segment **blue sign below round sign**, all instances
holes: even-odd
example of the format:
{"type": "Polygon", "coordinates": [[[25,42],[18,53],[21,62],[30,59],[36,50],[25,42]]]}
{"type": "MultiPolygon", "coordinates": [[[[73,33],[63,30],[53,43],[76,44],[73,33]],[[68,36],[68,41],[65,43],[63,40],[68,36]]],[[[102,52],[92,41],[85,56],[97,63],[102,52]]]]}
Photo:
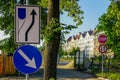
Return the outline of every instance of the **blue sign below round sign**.
{"type": "Polygon", "coordinates": [[[29,45],[25,45],[23,46],[22,46],[15,51],[13,57],[13,61],[14,65],[18,71],[19,71],[24,74],[30,74],[36,72],[40,67],[42,63],[42,56],[38,49],[36,47],[29,45]]]}

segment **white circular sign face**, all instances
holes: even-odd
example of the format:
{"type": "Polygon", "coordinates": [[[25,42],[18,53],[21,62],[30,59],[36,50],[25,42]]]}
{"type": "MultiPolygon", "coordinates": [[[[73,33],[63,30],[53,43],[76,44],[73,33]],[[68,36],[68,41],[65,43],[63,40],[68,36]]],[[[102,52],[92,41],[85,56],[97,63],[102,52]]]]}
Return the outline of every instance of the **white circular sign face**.
{"type": "Polygon", "coordinates": [[[99,49],[99,52],[104,53],[108,52],[107,51],[107,46],[105,45],[100,45],[98,49],[99,49]]]}

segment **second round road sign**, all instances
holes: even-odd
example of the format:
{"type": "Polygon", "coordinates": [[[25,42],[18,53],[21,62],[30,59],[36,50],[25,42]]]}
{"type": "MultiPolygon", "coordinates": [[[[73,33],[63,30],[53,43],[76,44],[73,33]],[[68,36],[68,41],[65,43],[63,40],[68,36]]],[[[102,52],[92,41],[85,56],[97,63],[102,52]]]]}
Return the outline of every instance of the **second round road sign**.
{"type": "Polygon", "coordinates": [[[100,45],[98,49],[99,49],[99,52],[104,53],[108,52],[107,51],[107,46],[105,45],[100,45]]]}

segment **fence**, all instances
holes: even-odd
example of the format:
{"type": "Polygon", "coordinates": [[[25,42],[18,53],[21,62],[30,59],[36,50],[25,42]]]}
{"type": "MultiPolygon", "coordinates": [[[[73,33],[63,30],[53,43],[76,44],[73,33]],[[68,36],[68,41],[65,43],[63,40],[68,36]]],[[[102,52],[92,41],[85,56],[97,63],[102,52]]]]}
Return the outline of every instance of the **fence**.
{"type": "Polygon", "coordinates": [[[91,62],[87,56],[85,56],[85,52],[83,51],[82,53],[80,50],[76,50],[78,51],[75,51],[74,58],[74,67],[79,70],[85,70],[91,67],[92,62],[94,61],[92,59],[91,62]]]}
{"type": "MultiPolygon", "coordinates": [[[[104,62],[103,66],[104,72],[118,73],[120,73],[120,65],[119,61],[116,61],[112,59],[114,58],[110,59],[106,57],[104,57],[103,63],[104,62]]],[[[101,60],[101,56],[94,58],[93,61],[92,68],[90,68],[96,72],[101,72],[102,65],[101,60]]]]}
{"type": "Polygon", "coordinates": [[[12,58],[12,56],[2,55],[0,55],[0,75],[15,75],[17,72],[13,65],[12,58]]]}
{"type": "Polygon", "coordinates": [[[0,75],[2,75],[3,71],[3,56],[0,56],[0,75]]]}

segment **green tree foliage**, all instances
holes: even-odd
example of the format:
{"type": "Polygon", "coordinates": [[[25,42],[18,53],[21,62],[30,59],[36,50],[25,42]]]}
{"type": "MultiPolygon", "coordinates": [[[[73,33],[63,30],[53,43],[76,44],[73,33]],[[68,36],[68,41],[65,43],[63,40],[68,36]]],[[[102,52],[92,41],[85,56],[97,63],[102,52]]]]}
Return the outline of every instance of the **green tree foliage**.
{"type": "Polygon", "coordinates": [[[60,4],[60,8],[61,12],[66,11],[68,12],[68,16],[74,19],[73,20],[75,23],[76,21],[76,26],[77,26],[81,25],[82,21],[81,19],[83,18],[82,13],[83,15],[83,11],[81,9],[80,11],[80,6],[78,5],[77,0],[61,0],[60,4]],[[66,6],[66,4],[67,4],[67,5],[66,6]]]}
{"type": "MultiPolygon", "coordinates": [[[[21,0],[0,0],[0,30],[4,31],[5,35],[9,35],[10,37],[0,41],[0,49],[1,49],[8,53],[8,52],[13,53],[15,49],[16,49],[18,45],[17,46],[14,42],[14,11],[15,5],[22,3],[19,1],[21,0]]],[[[42,20],[41,18],[41,25],[42,23],[41,28],[44,29],[44,25],[45,26],[47,22],[46,19],[47,13],[45,9],[41,8],[41,14],[42,12],[41,16],[42,20]]],[[[33,0],[29,0],[29,4],[36,4],[37,6],[38,2],[39,1],[40,3],[40,0],[33,0]]],[[[25,0],[24,1],[23,3],[25,4],[25,0]]],[[[42,34],[41,37],[42,38],[43,38],[42,34]]]]}
{"type": "MultiPolygon", "coordinates": [[[[78,26],[82,24],[83,15],[82,17],[83,12],[84,11],[80,10],[80,6],[78,4],[77,0],[29,0],[30,5],[31,4],[40,5],[41,7],[41,19],[42,17],[41,25],[41,34],[42,38],[44,38],[46,42],[45,46],[46,60],[46,66],[44,72],[45,70],[44,76],[45,74],[45,80],[48,80],[52,77],[56,79],[56,63],[57,55],[59,47],[59,44],[62,37],[61,38],[61,34],[66,33],[70,32],[68,31],[74,28],[78,28],[75,26],[78,26]],[[73,18],[73,21],[77,24],[75,25],[71,25],[64,23],[60,23],[59,19],[60,13],[64,13],[64,11],[68,12],[68,16],[72,18],[73,18]]],[[[6,51],[8,52],[9,51],[13,52],[17,46],[14,42],[14,8],[17,1],[22,1],[20,0],[0,0],[0,30],[2,30],[4,31],[6,35],[10,35],[10,37],[1,41],[0,43],[0,47],[6,51]]],[[[26,0],[21,0],[24,1],[23,4],[25,4],[25,1],[26,0]]],[[[18,4],[20,3],[22,2],[18,2],[18,4]]]]}
{"type": "Polygon", "coordinates": [[[111,2],[111,3],[108,8],[106,13],[103,14],[99,19],[99,24],[97,26],[98,30],[101,31],[105,31],[106,34],[108,39],[107,44],[109,49],[112,49],[115,53],[115,58],[120,58],[119,54],[120,50],[120,1],[119,1],[116,3],[112,1],[111,2]]]}
{"type": "Polygon", "coordinates": [[[10,37],[0,41],[0,49],[1,49],[8,53],[9,51],[9,53],[13,53],[15,49],[15,48],[18,46],[14,44],[14,6],[16,2],[15,0],[9,0],[11,1],[3,0],[5,1],[1,0],[0,1],[0,30],[3,30],[5,33],[5,35],[10,35],[10,37]]]}
{"type": "MultiPolygon", "coordinates": [[[[60,25],[60,27],[56,30],[54,31],[58,31],[58,30],[62,31],[62,32],[61,36],[65,34],[68,34],[70,30],[71,30],[78,27],[78,26],[82,24],[83,15],[83,11],[81,10],[79,4],[78,6],[78,1],[80,0],[60,0],[60,5],[59,6],[61,15],[65,13],[63,12],[67,12],[68,13],[68,17],[69,17],[73,18],[73,21],[77,24],[75,25],[70,25],[66,23],[64,23],[56,24],[56,25],[60,25]]],[[[40,0],[42,1],[37,3],[40,4],[44,9],[48,9],[48,0],[40,0]]],[[[47,32],[48,30],[48,26],[47,28],[46,26],[45,31],[43,31],[43,34],[49,33],[47,32]]],[[[55,24],[54,21],[55,23],[55,18],[53,22],[53,18],[51,22],[53,26],[54,23],[55,24]]]]}
{"type": "MultiPolygon", "coordinates": [[[[73,21],[76,22],[76,26],[78,26],[82,24],[83,15],[82,14],[83,14],[83,11],[80,9],[80,6],[78,5],[78,2],[79,0],[60,0],[60,12],[62,15],[64,12],[68,12],[68,15],[69,17],[73,18],[73,21]]],[[[41,2],[38,3],[44,8],[48,8],[48,0],[41,0],[41,2]]],[[[74,27],[72,26],[71,27],[69,26],[69,29],[74,27]]],[[[64,26],[67,26],[67,25],[64,25],[64,26]]],[[[66,24],[66,23],[65,24],[66,24]]],[[[74,26],[75,27],[75,26],[74,26]]]]}
{"type": "Polygon", "coordinates": [[[45,26],[44,35],[46,41],[45,52],[45,66],[44,75],[44,79],[47,80],[52,77],[54,77],[55,79],[56,80],[56,70],[57,55],[59,47],[61,36],[61,32],[63,29],[63,33],[67,33],[69,32],[65,30],[70,30],[81,24],[82,23],[81,19],[84,17],[81,16],[82,12],[80,9],[80,8],[75,0],[71,1],[73,0],[59,0],[61,1],[55,0],[42,0],[41,3],[43,4],[41,4],[43,7],[48,9],[47,24],[47,26],[45,26]],[[67,11],[68,12],[68,16],[72,17],[74,22],[76,22],[76,26],[70,25],[66,26],[68,25],[63,23],[61,24],[59,21],[60,12],[61,14],[63,11],[67,11]],[[48,2],[48,6],[47,4],[48,2]],[[67,3],[64,3],[65,2],[67,3]],[[67,5],[69,6],[66,6],[67,5]]]}
{"type": "Polygon", "coordinates": [[[74,55],[76,53],[74,52],[81,49],[78,47],[77,48],[73,48],[70,52],[69,55],[74,55]]]}
{"type": "MultiPolygon", "coordinates": [[[[18,46],[14,44],[14,10],[15,4],[20,4],[20,0],[0,0],[0,30],[3,30],[5,33],[5,35],[10,35],[10,36],[9,40],[8,39],[2,40],[0,46],[5,49],[5,47],[2,46],[6,46],[1,44],[6,43],[8,46],[9,44],[10,43],[6,41],[11,41],[13,42],[10,42],[16,46],[11,47],[10,45],[10,49],[11,48],[17,47],[18,46]]],[[[81,24],[82,24],[82,20],[83,16],[82,17],[83,12],[84,11],[80,10],[80,6],[77,3],[78,0],[61,0],[60,3],[60,13],[64,13],[62,12],[66,11],[68,12],[68,16],[73,18],[73,21],[77,23],[76,24],[77,26],[81,24]]],[[[47,35],[48,32],[46,32],[50,29],[47,27],[45,27],[47,22],[47,17],[46,19],[47,14],[48,4],[48,0],[29,0],[29,4],[30,4],[34,5],[32,4],[38,5],[36,4],[40,5],[42,10],[41,11],[42,14],[41,15],[42,19],[41,20],[42,23],[41,28],[41,38],[49,37],[46,39],[48,40],[50,40],[48,39],[52,37],[47,35]]],[[[75,28],[78,28],[74,25],[71,25],[64,23],[59,24],[62,26],[56,30],[54,31],[62,30],[62,35],[64,35],[64,33],[69,33],[69,31],[75,28]]],[[[8,49],[6,49],[7,53],[8,51],[14,52],[10,50],[9,50],[9,46],[8,49]]],[[[23,3],[25,4],[25,0],[24,1],[23,3]]],[[[61,38],[62,40],[62,37],[61,38]]]]}

